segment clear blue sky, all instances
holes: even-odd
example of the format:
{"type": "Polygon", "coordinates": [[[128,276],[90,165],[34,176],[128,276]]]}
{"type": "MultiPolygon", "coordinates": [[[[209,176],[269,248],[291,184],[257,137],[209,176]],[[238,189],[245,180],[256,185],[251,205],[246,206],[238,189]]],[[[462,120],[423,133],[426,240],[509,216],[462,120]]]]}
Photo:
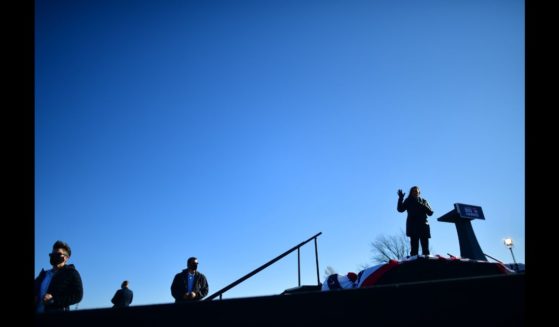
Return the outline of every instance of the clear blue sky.
{"type": "MultiPolygon", "coordinates": [[[[505,262],[512,262],[511,252],[502,244],[505,237],[513,237],[516,260],[525,263],[525,2],[513,0],[413,1],[111,1],[36,1],[35,88],[35,273],[49,267],[48,254],[57,238],[71,244],[73,255],[69,261],[77,266],[84,282],[84,297],[79,309],[109,307],[111,297],[126,278],[135,294],[133,305],[171,303],[170,285],[174,275],[185,268],[188,256],[199,257],[199,270],[208,277],[211,294],[318,232],[320,279],[328,265],[343,274],[372,264],[370,243],[380,234],[393,235],[404,229],[406,214],[396,212],[397,189],[418,185],[436,213],[430,218],[433,254],[460,254],[455,226],[435,220],[452,209],[455,202],[482,206],[487,220],[471,222],[484,252],[505,262]]],[[[224,298],[269,295],[297,286],[297,254],[293,254],[225,294],[224,298]]],[[[313,243],[302,248],[302,284],[316,284],[313,243]]]]}

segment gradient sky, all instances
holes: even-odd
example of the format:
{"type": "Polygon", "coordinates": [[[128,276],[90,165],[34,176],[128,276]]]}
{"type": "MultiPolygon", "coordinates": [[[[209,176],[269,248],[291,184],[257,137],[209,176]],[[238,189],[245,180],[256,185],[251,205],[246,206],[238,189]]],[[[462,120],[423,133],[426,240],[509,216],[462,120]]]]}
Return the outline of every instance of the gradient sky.
{"type": "MultiPolygon", "coordinates": [[[[198,256],[199,270],[207,276],[211,294],[318,232],[319,269],[321,281],[328,265],[339,273],[358,272],[365,265],[372,265],[370,244],[377,236],[399,234],[405,227],[406,214],[396,212],[397,190],[418,185],[436,213],[430,218],[432,254],[460,254],[455,226],[436,221],[457,202],[481,206],[487,220],[471,222],[483,252],[505,262],[512,262],[511,252],[502,244],[505,237],[513,237],[516,261],[525,263],[525,2],[513,0],[413,1],[172,1],[40,0],[36,2],[35,51],[35,274],[49,266],[48,255],[55,240],[64,240],[72,246],[71,263],[75,264],[83,279],[84,297],[78,309],[107,307],[123,279],[129,280],[136,305],[174,302],[169,289],[174,275],[186,267],[187,257],[198,256]]],[[[224,298],[272,295],[297,285],[297,257],[296,252],[224,294],[224,298]]],[[[313,244],[301,248],[302,284],[317,284],[313,244]]]]}

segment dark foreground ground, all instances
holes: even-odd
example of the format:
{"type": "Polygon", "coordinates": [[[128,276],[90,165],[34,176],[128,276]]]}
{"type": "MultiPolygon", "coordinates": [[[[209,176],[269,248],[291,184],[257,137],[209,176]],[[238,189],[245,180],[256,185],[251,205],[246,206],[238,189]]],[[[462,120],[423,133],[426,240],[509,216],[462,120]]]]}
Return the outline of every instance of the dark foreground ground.
{"type": "Polygon", "coordinates": [[[447,280],[380,285],[365,289],[354,289],[325,292],[304,292],[292,294],[208,301],[180,304],[165,304],[138,306],[120,309],[93,309],[35,315],[35,326],[93,326],[97,327],[116,326],[308,326],[470,326],[525,326],[525,273],[520,274],[462,278],[447,280]]]}

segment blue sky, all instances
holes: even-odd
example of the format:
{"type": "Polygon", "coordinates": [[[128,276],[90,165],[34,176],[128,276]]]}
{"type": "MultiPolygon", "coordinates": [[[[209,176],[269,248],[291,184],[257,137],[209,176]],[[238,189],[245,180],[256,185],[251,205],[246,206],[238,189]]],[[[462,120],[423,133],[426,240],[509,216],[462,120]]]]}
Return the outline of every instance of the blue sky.
{"type": "MultiPolygon", "coordinates": [[[[71,244],[73,255],[70,260],[81,273],[85,294],[79,309],[111,307],[110,299],[125,278],[130,281],[135,305],[171,303],[170,285],[174,275],[186,267],[187,257],[198,256],[199,270],[207,276],[211,294],[318,232],[319,267],[321,282],[327,265],[344,274],[372,264],[370,243],[380,234],[393,235],[405,228],[406,215],[396,211],[397,189],[418,185],[436,213],[430,218],[432,254],[460,254],[455,226],[435,220],[452,209],[455,202],[482,206],[487,220],[471,222],[484,252],[507,263],[513,260],[502,240],[512,236],[516,261],[525,263],[525,26],[523,1],[122,1],[42,1],[36,1],[35,40],[35,273],[49,267],[48,254],[57,238],[71,244]]],[[[294,253],[226,293],[223,298],[269,295],[297,286],[297,257],[294,253]]],[[[302,284],[317,283],[313,243],[301,248],[302,284]]]]}

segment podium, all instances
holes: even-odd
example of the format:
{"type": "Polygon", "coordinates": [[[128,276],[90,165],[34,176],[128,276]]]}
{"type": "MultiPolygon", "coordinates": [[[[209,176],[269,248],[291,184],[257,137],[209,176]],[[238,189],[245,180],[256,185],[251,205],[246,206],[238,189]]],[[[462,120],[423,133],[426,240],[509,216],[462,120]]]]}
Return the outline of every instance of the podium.
{"type": "Polygon", "coordinates": [[[487,261],[487,260],[478,242],[472,227],[471,222],[474,219],[480,219],[485,220],[482,209],[482,207],[458,203],[453,204],[455,208],[437,219],[438,221],[451,223],[455,224],[458,236],[460,248],[460,255],[462,258],[466,258],[483,261],[487,261]]]}

